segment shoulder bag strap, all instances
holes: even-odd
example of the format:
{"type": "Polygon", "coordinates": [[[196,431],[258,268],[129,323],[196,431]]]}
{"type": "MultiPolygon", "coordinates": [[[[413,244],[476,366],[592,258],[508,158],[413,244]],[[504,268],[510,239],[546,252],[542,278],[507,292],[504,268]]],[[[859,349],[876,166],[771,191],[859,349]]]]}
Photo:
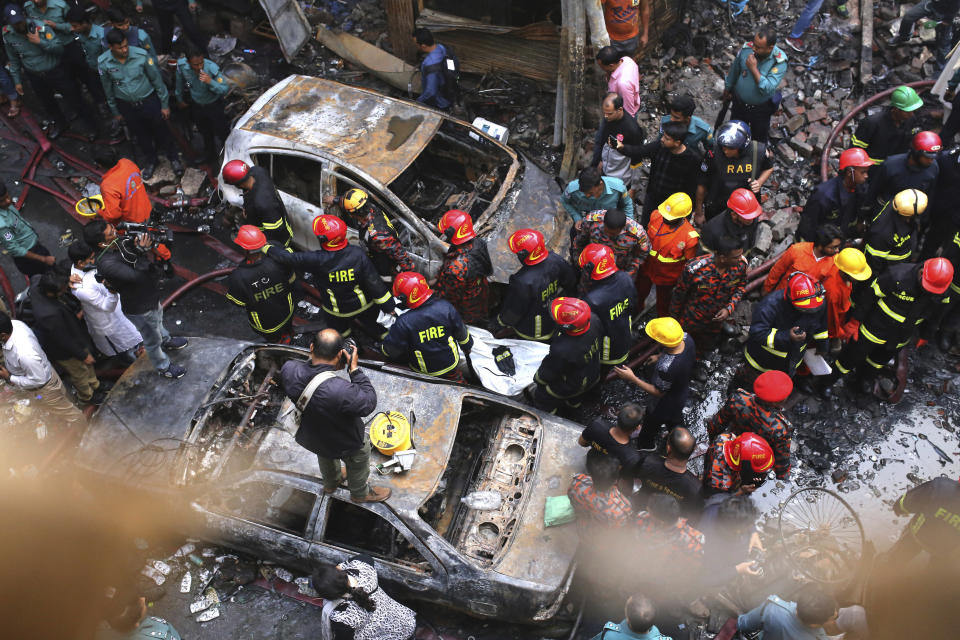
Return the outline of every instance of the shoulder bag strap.
{"type": "Polygon", "coordinates": [[[299,397],[296,403],[296,407],[298,411],[302,412],[309,402],[317,389],[321,384],[330,379],[336,377],[336,373],[332,371],[324,371],[317,374],[312,378],[299,397]]]}

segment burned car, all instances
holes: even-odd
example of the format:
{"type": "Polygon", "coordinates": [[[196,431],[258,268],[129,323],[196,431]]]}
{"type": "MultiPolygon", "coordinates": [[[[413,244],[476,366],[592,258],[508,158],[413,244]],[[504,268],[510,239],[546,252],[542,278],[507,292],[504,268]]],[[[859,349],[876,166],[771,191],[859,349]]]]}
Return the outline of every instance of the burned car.
{"type": "MultiPolygon", "coordinates": [[[[373,470],[371,481],[393,489],[386,503],[353,504],[345,487],[325,496],[316,457],[295,443],[294,406],[277,385],[279,368],[290,358],[307,359],[308,351],[296,347],[246,344],[227,339],[193,338],[183,357],[188,373],[177,385],[158,385],[149,362],[142,357],[119,380],[85,432],[76,457],[77,465],[90,479],[188,505],[185,531],[306,572],[321,563],[338,563],[362,551],[375,557],[378,573],[392,593],[454,608],[478,616],[517,622],[545,621],[555,617],[572,581],[577,535],[574,525],[544,529],[544,498],[564,494],[571,477],[582,467],[583,451],[577,444],[578,426],[482,390],[443,382],[376,362],[362,363],[379,395],[375,413],[397,411],[409,417],[416,457],[410,470],[381,476],[373,470]],[[489,509],[470,508],[464,497],[478,491],[499,493],[500,505],[489,509]]],[[[371,465],[389,460],[374,449],[371,465]]]]}
{"type": "MultiPolygon", "coordinates": [[[[290,216],[295,245],[301,249],[320,249],[312,230],[312,220],[323,212],[323,195],[339,195],[354,187],[362,188],[387,214],[418,267],[428,278],[436,274],[447,246],[436,233],[436,223],[445,211],[455,208],[470,212],[479,235],[487,237],[494,268],[494,281],[505,282],[518,265],[506,244],[511,232],[528,226],[540,230],[553,250],[565,247],[570,220],[561,203],[561,192],[557,183],[537,166],[473,126],[419,104],[316,77],[291,75],[265,92],[238,121],[225,144],[225,161],[239,159],[268,169],[290,216]]],[[[220,181],[223,199],[234,205],[242,205],[241,191],[220,181]]]]}

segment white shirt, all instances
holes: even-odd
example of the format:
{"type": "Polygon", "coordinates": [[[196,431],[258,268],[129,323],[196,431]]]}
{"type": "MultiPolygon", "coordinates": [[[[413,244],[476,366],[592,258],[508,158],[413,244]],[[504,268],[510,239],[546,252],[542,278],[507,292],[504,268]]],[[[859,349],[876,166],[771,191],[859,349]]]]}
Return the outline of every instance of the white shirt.
{"type": "Polygon", "coordinates": [[[12,374],[8,384],[20,390],[31,390],[40,388],[50,381],[53,371],[49,361],[41,348],[33,331],[23,322],[16,320],[12,320],[13,328],[10,337],[3,345],[2,349],[6,368],[12,374]]]}
{"type": "Polygon", "coordinates": [[[77,286],[71,285],[71,291],[81,304],[89,333],[97,349],[105,355],[112,356],[135,347],[143,340],[136,328],[124,314],[118,294],[111,292],[101,283],[96,280],[96,270],[84,271],[71,267],[71,275],[79,275],[83,281],[77,286]]]}

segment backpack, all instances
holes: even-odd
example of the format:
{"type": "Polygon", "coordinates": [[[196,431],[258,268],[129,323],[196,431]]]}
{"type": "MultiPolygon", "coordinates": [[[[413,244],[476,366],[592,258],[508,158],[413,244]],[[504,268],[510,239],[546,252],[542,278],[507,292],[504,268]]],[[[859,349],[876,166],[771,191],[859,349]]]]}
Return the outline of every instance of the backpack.
{"type": "Polygon", "coordinates": [[[446,54],[442,62],[424,66],[423,71],[424,76],[434,73],[440,73],[443,78],[443,82],[440,88],[440,95],[452,105],[458,103],[460,98],[460,65],[459,60],[456,55],[450,47],[446,45],[442,45],[446,54]]]}

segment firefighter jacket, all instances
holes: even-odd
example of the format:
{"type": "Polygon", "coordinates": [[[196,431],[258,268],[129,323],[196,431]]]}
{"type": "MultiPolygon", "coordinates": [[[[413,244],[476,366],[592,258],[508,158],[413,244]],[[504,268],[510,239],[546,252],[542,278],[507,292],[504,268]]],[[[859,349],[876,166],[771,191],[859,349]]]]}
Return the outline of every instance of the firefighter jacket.
{"type": "Polygon", "coordinates": [[[864,250],[869,263],[877,273],[887,266],[908,260],[917,247],[918,241],[918,224],[915,216],[911,217],[900,216],[893,208],[892,201],[888,201],[874,218],[870,224],[865,237],[866,244],[864,250]]]}
{"type": "Polygon", "coordinates": [[[887,107],[879,112],[862,120],[851,139],[851,143],[855,146],[865,149],[874,164],[882,164],[887,157],[908,151],[913,136],[920,131],[917,117],[910,117],[899,126],[894,121],[891,115],[891,107],[887,107]]]}
{"type": "Polygon", "coordinates": [[[466,323],[476,323],[486,318],[489,304],[490,287],[487,278],[492,272],[492,264],[485,240],[478,238],[459,245],[450,245],[440,269],[434,289],[442,297],[450,301],[460,313],[466,323]]]}
{"type": "Polygon", "coordinates": [[[593,243],[601,244],[608,247],[614,252],[615,260],[618,268],[632,277],[636,275],[640,265],[648,256],[650,249],[650,243],[646,234],[641,225],[630,218],[626,219],[626,224],[617,237],[613,239],[604,232],[604,217],[606,210],[587,212],[582,221],[580,230],[576,233],[571,250],[571,262],[577,265],[580,254],[587,245],[593,243]]]}
{"type": "Polygon", "coordinates": [[[880,167],[875,170],[876,175],[872,176],[868,184],[868,192],[867,203],[871,206],[875,203],[882,204],[892,199],[901,191],[907,189],[916,189],[926,193],[931,203],[935,200],[937,179],[939,172],[939,165],[935,162],[928,167],[922,167],[916,164],[911,164],[909,152],[888,157],[880,167]]]}
{"type": "Polygon", "coordinates": [[[951,262],[954,268],[954,278],[949,290],[951,297],[955,302],[960,293],[960,232],[956,232],[949,243],[944,245],[942,256],[951,262]]]}
{"type": "Polygon", "coordinates": [[[265,256],[256,262],[243,262],[229,276],[227,282],[227,299],[246,310],[251,327],[260,334],[272,334],[284,328],[290,321],[294,313],[293,284],[296,278],[292,268],[284,265],[269,256],[265,256]]]}
{"type": "Polygon", "coordinates": [[[817,311],[810,312],[800,311],[786,297],[784,291],[775,291],[765,296],[754,308],[749,334],[744,353],[749,364],[758,371],[781,370],[792,377],[802,361],[803,354],[809,345],[817,342],[817,350],[826,354],[828,347],[827,304],[823,303],[817,311]],[[793,341],[790,336],[791,327],[797,327],[806,334],[806,339],[798,342],[793,341]]]}
{"type": "Polygon", "coordinates": [[[535,265],[522,265],[518,271],[510,276],[501,311],[497,319],[500,325],[510,327],[521,337],[529,340],[546,341],[552,339],[556,327],[549,313],[549,304],[565,291],[572,291],[576,284],[576,272],[570,264],[559,256],[551,252],[546,259],[535,265]]]}
{"type": "Polygon", "coordinates": [[[710,219],[703,225],[700,246],[701,251],[714,252],[719,245],[720,238],[727,235],[737,240],[745,254],[755,247],[759,224],[755,218],[746,225],[741,225],[734,221],[732,216],[736,215],[727,208],[718,215],[710,219]]]}
{"type": "Polygon", "coordinates": [[[730,316],[744,295],[746,283],[747,263],[745,258],[738,261],[735,266],[723,271],[717,268],[715,256],[711,254],[688,262],[672,294],[669,315],[677,319],[685,330],[696,333],[718,333],[722,325],[712,319],[725,308],[730,316]]]}
{"type": "Polygon", "coordinates": [[[791,438],[792,426],[780,410],[763,403],[753,394],[738,388],[715,415],[706,421],[708,436],[711,441],[717,438],[721,433],[728,432],[738,435],[747,432],[754,433],[763,437],[770,445],[774,453],[774,471],[778,479],[785,479],[789,474],[791,463],[791,438]]]}
{"type": "Polygon", "coordinates": [[[381,346],[382,354],[393,360],[405,360],[411,369],[431,376],[442,376],[454,370],[460,363],[459,345],[468,355],[474,342],[460,315],[450,302],[434,295],[420,306],[400,315],[391,327],[381,346]]]}
{"type": "Polygon", "coordinates": [[[581,334],[572,336],[560,330],[550,343],[550,350],[542,362],[534,377],[535,382],[542,386],[549,395],[559,399],[569,399],[580,395],[600,382],[601,376],[600,349],[603,332],[603,324],[599,317],[592,313],[588,330],[581,334]]]}
{"type": "Polygon", "coordinates": [[[603,280],[590,282],[584,299],[590,306],[594,316],[600,318],[603,328],[603,337],[601,341],[600,362],[604,365],[616,365],[625,361],[634,342],[632,324],[632,315],[638,309],[636,288],[631,277],[622,271],[618,271],[603,280]]]}
{"type": "Polygon", "coordinates": [[[816,229],[827,223],[835,224],[848,237],[855,236],[855,228],[860,216],[859,211],[866,201],[866,185],[860,185],[852,192],[845,187],[842,176],[836,176],[817,186],[806,201],[800,220],[797,237],[807,241],[815,240],[816,229]]]}
{"type": "Polygon", "coordinates": [[[669,226],[658,209],[651,214],[648,230],[651,245],[650,256],[645,267],[646,274],[654,285],[674,285],[679,278],[687,261],[694,257],[698,252],[699,235],[686,217],[676,226],[669,226]]]}
{"type": "Polygon", "coordinates": [[[358,229],[360,239],[365,245],[380,275],[393,275],[400,271],[417,271],[416,266],[400,240],[395,227],[383,211],[371,203],[369,203],[352,214],[353,219],[358,229]]]}
{"type": "Polygon", "coordinates": [[[813,254],[813,242],[798,242],[790,246],[781,256],[771,268],[763,284],[763,290],[765,294],[775,290],[782,290],[786,288],[790,275],[798,271],[806,274],[818,282],[823,282],[832,274],[838,271],[832,256],[824,256],[819,259],[813,254]]]}
{"type": "Polygon", "coordinates": [[[907,263],[892,266],[874,280],[871,286],[874,298],[866,313],[860,327],[860,335],[877,344],[884,344],[890,341],[897,341],[896,348],[900,347],[911,338],[916,329],[923,325],[935,330],[939,324],[940,318],[950,301],[950,290],[942,294],[932,293],[923,288],[921,281],[922,264],[907,263]]]}
{"type": "Polygon", "coordinates": [[[287,215],[285,207],[275,186],[267,170],[258,166],[252,166],[249,172],[254,179],[253,187],[243,193],[244,211],[247,223],[254,225],[261,229],[269,242],[288,247],[292,237],[292,230],[287,220],[287,215]]]}
{"type": "Polygon", "coordinates": [[[322,291],[322,310],[332,316],[347,318],[355,316],[377,304],[381,306],[383,311],[389,313],[394,307],[392,296],[363,249],[354,245],[349,245],[338,251],[325,250],[291,253],[270,244],[267,255],[281,264],[312,275],[316,286],[322,291]]]}

